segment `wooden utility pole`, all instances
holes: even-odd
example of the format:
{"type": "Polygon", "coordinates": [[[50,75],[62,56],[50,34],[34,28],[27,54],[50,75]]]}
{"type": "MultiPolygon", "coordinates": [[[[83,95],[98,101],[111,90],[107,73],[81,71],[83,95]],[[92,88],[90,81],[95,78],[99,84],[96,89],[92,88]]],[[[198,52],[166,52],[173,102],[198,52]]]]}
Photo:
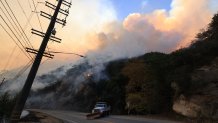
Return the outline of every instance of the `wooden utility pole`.
{"type": "Polygon", "coordinates": [[[32,66],[25,83],[22,90],[21,91],[19,95],[11,116],[10,123],[16,123],[20,120],[20,116],[21,114],[27,99],[32,86],[32,84],[34,80],[41,62],[42,58],[46,48],[52,32],[54,28],[55,24],[57,20],[57,16],[59,12],[61,5],[64,0],[58,0],[58,3],[54,13],[52,17],[51,15],[51,21],[48,27],[42,42],[38,52],[35,58],[35,60],[32,66]]]}

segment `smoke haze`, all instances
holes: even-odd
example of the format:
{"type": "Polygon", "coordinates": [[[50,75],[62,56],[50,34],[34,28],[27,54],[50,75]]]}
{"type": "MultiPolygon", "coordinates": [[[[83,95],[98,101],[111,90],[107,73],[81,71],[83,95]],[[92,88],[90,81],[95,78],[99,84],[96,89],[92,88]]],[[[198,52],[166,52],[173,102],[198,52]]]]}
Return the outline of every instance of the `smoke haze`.
{"type": "Polygon", "coordinates": [[[132,57],[143,54],[147,52],[155,51],[168,53],[173,51],[179,48],[189,46],[192,41],[197,33],[202,29],[207,27],[207,25],[211,20],[211,18],[215,12],[215,8],[218,8],[218,2],[214,0],[209,0],[173,0],[169,11],[165,10],[156,10],[151,13],[146,14],[138,13],[133,13],[126,17],[123,22],[113,22],[104,26],[102,32],[95,34],[93,34],[91,39],[99,44],[98,48],[88,52],[88,56],[94,55],[91,53],[97,54],[97,56],[103,56],[105,55],[108,60],[115,59],[119,58],[132,57]]]}
{"type": "MultiPolygon", "coordinates": [[[[59,31],[57,26],[58,36],[56,37],[63,37],[63,42],[68,48],[53,44],[50,47],[52,51],[58,48],[58,51],[65,51],[69,52],[74,51],[80,54],[85,54],[90,65],[95,65],[96,71],[101,71],[104,67],[104,63],[112,60],[124,58],[129,58],[141,55],[148,52],[155,51],[169,53],[179,48],[188,46],[192,41],[200,30],[207,27],[207,25],[211,20],[212,15],[217,12],[218,4],[218,0],[172,0],[171,7],[169,11],[163,9],[159,10],[155,10],[151,13],[132,13],[126,17],[123,21],[118,20],[114,6],[109,0],[73,0],[72,7],[68,20],[67,26],[59,31]]],[[[67,56],[59,54],[55,56],[55,59],[46,63],[41,66],[40,71],[47,72],[62,65],[72,63],[77,63],[74,61],[78,60],[78,57],[67,56]]],[[[40,88],[44,86],[42,82],[34,85],[35,88],[40,88]]],[[[15,89],[17,83],[10,89],[15,89]]]]}

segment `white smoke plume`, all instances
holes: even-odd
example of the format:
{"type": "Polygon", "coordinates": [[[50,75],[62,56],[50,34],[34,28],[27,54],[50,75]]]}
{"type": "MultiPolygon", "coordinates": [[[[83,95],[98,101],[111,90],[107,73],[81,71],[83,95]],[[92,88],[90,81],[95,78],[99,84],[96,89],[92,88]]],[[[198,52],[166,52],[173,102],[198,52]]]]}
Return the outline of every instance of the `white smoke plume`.
{"type": "Polygon", "coordinates": [[[171,4],[171,9],[168,11],[163,9],[161,10],[156,10],[151,13],[146,14],[138,13],[133,13],[126,17],[124,21],[120,23],[118,22],[113,22],[105,26],[103,31],[97,34],[93,34],[91,39],[99,42],[99,46],[96,51],[96,49],[88,52],[88,56],[92,57],[101,56],[105,56],[107,62],[113,59],[135,57],[133,56],[141,55],[147,52],[155,51],[169,53],[179,48],[189,46],[192,41],[197,33],[202,29],[207,27],[207,25],[211,20],[212,16],[217,12],[218,5],[218,1],[214,0],[173,0],[171,4]]]}
{"type": "MultiPolygon", "coordinates": [[[[80,54],[86,54],[89,64],[95,66],[95,71],[102,71],[104,67],[104,63],[112,60],[124,58],[129,58],[141,55],[148,52],[155,51],[169,53],[179,48],[188,46],[195,37],[195,36],[202,28],[206,28],[212,17],[218,10],[218,0],[172,0],[170,11],[162,9],[160,10],[155,10],[151,13],[133,13],[126,17],[123,22],[117,21],[116,12],[112,4],[109,0],[92,0],[94,1],[86,0],[74,0],[71,12],[71,15],[68,19],[68,25],[60,35],[68,35],[62,39],[66,41],[66,45],[80,54]]],[[[60,59],[58,63],[72,63],[75,58],[67,58],[62,55],[55,55],[60,59]]],[[[44,86],[40,83],[33,86],[37,88],[44,86]]],[[[44,64],[45,68],[48,65],[44,64]]],[[[51,64],[52,61],[48,63],[51,64]]]]}

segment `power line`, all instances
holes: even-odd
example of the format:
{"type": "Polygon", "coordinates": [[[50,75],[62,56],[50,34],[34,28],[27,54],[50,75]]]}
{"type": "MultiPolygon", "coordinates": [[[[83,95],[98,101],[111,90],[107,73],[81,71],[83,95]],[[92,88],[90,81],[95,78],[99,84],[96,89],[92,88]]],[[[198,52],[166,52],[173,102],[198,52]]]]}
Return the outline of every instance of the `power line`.
{"type": "Polygon", "coordinates": [[[15,51],[17,46],[15,44],[15,46],[12,51],[7,61],[5,66],[4,67],[3,71],[5,71],[7,68],[12,57],[15,51]]]}
{"type": "MultiPolygon", "coordinates": [[[[17,79],[22,76],[31,65],[33,60],[30,60],[27,64],[23,66],[11,80],[12,81],[16,80],[17,79]]],[[[5,78],[2,79],[5,80],[5,78]]],[[[1,86],[3,84],[2,82],[1,86]]]]}
{"type": "MultiPolygon", "coordinates": [[[[22,33],[14,20],[10,14],[7,9],[4,5],[4,3],[0,0],[0,1],[2,4],[7,13],[8,14],[6,14],[2,8],[1,6],[0,8],[7,19],[11,25],[14,30],[15,30],[19,37],[23,37],[24,40],[25,40],[25,36],[24,38],[23,36],[22,33]],[[15,28],[11,21],[12,20],[15,25],[17,28],[18,29],[15,28]],[[9,15],[9,17],[12,19],[9,19],[7,15],[9,15]],[[20,31],[21,35],[19,33],[20,31]]],[[[24,41],[25,44],[27,45],[29,44],[24,41]]]]}
{"type": "Polygon", "coordinates": [[[87,57],[76,53],[68,52],[62,52],[50,51],[50,53],[63,54],[71,54],[81,57],[85,58],[87,57]]]}
{"type": "Polygon", "coordinates": [[[22,11],[25,16],[27,20],[27,24],[28,22],[31,27],[32,28],[33,28],[31,24],[28,20],[28,19],[27,15],[19,1],[20,0],[17,0],[19,6],[22,10],[22,11]]]}
{"type": "Polygon", "coordinates": [[[24,73],[31,65],[33,61],[34,60],[30,60],[25,66],[21,68],[12,80],[16,80],[17,79],[23,74],[24,74],[24,73]]]}
{"type": "MultiPolygon", "coordinates": [[[[36,5],[35,2],[32,0],[32,2],[34,6],[35,10],[34,10],[37,16],[37,18],[41,28],[42,33],[43,31],[43,30],[41,22],[39,16],[37,12],[37,9],[38,1],[36,5]]],[[[49,47],[47,45],[46,49],[47,48],[49,54],[49,47]]]]}
{"type": "Polygon", "coordinates": [[[28,53],[27,52],[28,55],[26,55],[26,52],[24,50],[25,48],[21,41],[19,39],[10,27],[3,17],[0,15],[0,16],[4,22],[13,34],[18,41],[21,45],[21,47],[10,34],[4,27],[2,24],[0,24],[5,31],[12,39],[15,43],[21,50],[23,53],[24,51],[24,53],[28,58],[32,59],[31,55],[28,53]],[[23,48],[21,48],[22,45],[23,48]],[[29,57],[27,56],[29,55],[29,57]]]}
{"type": "MultiPolygon", "coordinates": [[[[22,76],[28,69],[28,67],[29,69],[31,65],[33,61],[34,60],[30,60],[29,62],[18,71],[14,78],[11,79],[14,80],[15,80],[22,76]]],[[[45,60],[41,63],[41,65],[45,63],[46,61],[51,60],[49,58],[45,60]]]]}
{"type": "Polygon", "coordinates": [[[33,10],[31,6],[30,1],[28,0],[29,8],[30,6],[31,12],[33,10]]]}
{"type": "Polygon", "coordinates": [[[17,59],[19,59],[21,52],[22,51],[18,51],[15,53],[17,53],[16,57],[15,55],[12,61],[9,66],[9,68],[13,68],[11,67],[15,64],[13,63],[17,64],[16,61],[17,63],[17,59]]]}
{"type": "Polygon", "coordinates": [[[32,59],[31,61],[30,61],[26,64],[27,65],[22,68],[24,69],[21,69],[15,77],[18,78],[30,67],[33,61],[32,59]]]}
{"type": "MultiPolygon", "coordinates": [[[[2,8],[1,6],[0,8],[7,19],[9,23],[10,23],[12,27],[18,35],[20,38],[21,36],[17,30],[12,23],[11,20],[15,23],[13,19],[9,19],[9,18],[2,8]]],[[[8,11],[7,10],[7,12],[8,12],[8,11]]],[[[8,15],[9,15],[9,14],[8,13],[8,15]]],[[[27,45],[27,44],[26,43],[26,45],[27,45]]]]}
{"type": "MultiPolygon", "coordinates": [[[[11,36],[11,34],[7,31],[1,23],[0,24],[3,29],[9,36],[24,54],[25,56],[27,56],[27,58],[32,59],[32,57],[29,54],[25,52],[25,50],[16,42],[16,40],[11,36]],[[27,55],[28,54],[28,55],[27,55]],[[29,55],[29,56],[28,56],[29,55]]],[[[2,16],[0,15],[1,18],[2,16]]]]}
{"type": "MultiPolygon", "coordinates": [[[[27,40],[27,45],[29,42],[29,44],[33,49],[33,45],[32,47],[31,43],[28,38],[26,34],[20,24],[14,13],[6,0],[5,1],[5,2],[10,10],[12,14],[19,26],[22,31],[21,34],[23,35],[24,33],[24,35],[27,40]]],[[[3,2],[2,4],[4,5],[3,2]]],[[[18,29],[19,29],[19,28],[18,27],[18,29]]]]}
{"type": "MultiPolygon", "coordinates": [[[[12,81],[14,81],[23,75],[31,65],[33,60],[30,60],[27,64],[23,66],[11,80],[12,81]]],[[[4,76],[3,79],[1,83],[0,82],[0,86],[4,84],[2,83],[4,83],[6,78],[4,76]]],[[[1,73],[1,75],[2,75],[2,74],[1,73]]]]}
{"type": "Polygon", "coordinates": [[[51,59],[49,58],[45,59],[44,61],[42,61],[41,65],[45,63],[47,61],[51,59]]]}
{"type": "MultiPolygon", "coordinates": [[[[24,9],[19,1],[20,0],[17,0],[18,4],[22,10],[22,11],[25,16],[27,20],[27,21],[23,29],[25,31],[27,27],[28,23],[31,27],[32,29],[33,27],[31,23],[30,23],[33,13],[30,5],[31,13],[29,17],[27,17],[26,11],[25,13],[24,9]]],[[[29,41],[31,45],[30,38],[32,35],[31,33],[31,36],[28,38],[27,38],[29,41]]],[[[38,5],[37,3],[36,8],[38,5]]],[[[29,2],[29,0],[28,0],[28,4],[29,2]]],[[[33,48],[33,47],[32,46],[32,48],[33,48]]]]}
{"type": "MultiPolygon", "coordinates": [[[[28,4],[31,11],[31,13],[27,19],[27,21],[24,27],[24,31],[27,27],[27,26],[30,22],[33,16],[33,13],[38,13],[34,11],[33,10],[31,6],[30,0],[28,0],[28,4]],[[29,22],[29,23],[28,24],[28,22],[29,22]]],[[[36,8],[38,7],[38,3],[37,1],[36,8]]],[[[16,0],[18,1],[20,0],[16,0]]],[[[32,26],[31,25],[31,27],[32,27],[32,26]]]]}
{"type": "Polygon", "coordinates": [[[33,16],[33,12],[32,12],[27,19],[27,21],[24,27],[24,29],[25,31],[27,27],[31,20],[33,16]]]}
{"type": "MultiPolygon", "coordinates": [[[[31,14],[30,14],[24,27],[24,29],[25,31],[32,18],[34,13],[36,12],[32,11],[32,7],[31,9],[31,14]],[[29,23],[28,24],[28,22],[29,22],[29,23]]],[[[38,2],[36,5],[36,9],[38,6],[38,2]]],[[[30,3],[29,4],[31,7],[30,3]]],[[[28,0],[28,1],[29,1],[30,0],[28,0]]]]}
{"type": "MultiPolygon", "coordinates": [[[[24,10],[22,7],[20,3],[19,0],[17,0],[19,5],[23,11],[23,12],[25,15],[27,19],[27,22],[24,27],[25,27],[25,29],[24,29],[25,30],[28,24],[30,24],[30,21],[34,12],[33,12],[30,14],[30,17],[28,19],[24,10]]],[[[35,11],[37,11],[38,1],[37,4],[35,5],[35,2],[33,1],[34,7],[35,7],[35,11]]],[[[41,23],[38,15],[37,12],[36,12],[37,16],[41,29],[42,29],[41,23]]],[[[47,46],[47,49],[49,54],[49,47],[47,46]]],[[[30,2],[29,5],[31,7],[30,2]]],[[[34,49],[33,46],[32,49],[34,49]]],[[[27,38],[29,40],[29,38],[27,38]]],[[[34,28],[31,26],[31,27],[34,28]]],[[[43,31],[43,30],[42,30],[43,31]]],[[[30,41],[29,41],[30,42],[30,41]]]]}
{"type": "Polygon", "coordinates": [[[42,33],[43,31],[43,30],[41,22],[39,16],[37,12],[36,6],[34,0],[32,0],[34,7],[35,10],[34,11],[36,12],[37,16],[37,18],[39,22],[41,29],[42,33]]]}
{"type": "MultiPolygon", "coordinates": [[[[20,43],[23,48],[25,49],[25,47],[22,43],[14,32],[6,21],[2,16],[1,14],[0,16],[4,22],[10,30],[20,43]]],[[[9,20],[8,17],[7,19],[9,20]]],[[[13,26],[12,27],[15,29],[13,26]]],[[[1,7],[0,6],[0,8],[1,8],[1,7]]]]}
{"type": "Polygon", "coordinates": [[[37,73],[39,67],[45,50],[52,32],[53,28],[54,30],[56,19],[57,21],[57,16],[61,7],[61,5],[64,0],[58,0],[58,5],[57,5],[54,13],[51,19],[51,21],[48,27],[42,42],[40,46],[39,51],[37,54],[33,64],[28,75],[25,83],[22,89],[18,98],[11,114],[10,122],[12,123],[16,123],[20,120],[20,116],[26,102],[28,96],[30,92],[32,85],[37,73]]]}

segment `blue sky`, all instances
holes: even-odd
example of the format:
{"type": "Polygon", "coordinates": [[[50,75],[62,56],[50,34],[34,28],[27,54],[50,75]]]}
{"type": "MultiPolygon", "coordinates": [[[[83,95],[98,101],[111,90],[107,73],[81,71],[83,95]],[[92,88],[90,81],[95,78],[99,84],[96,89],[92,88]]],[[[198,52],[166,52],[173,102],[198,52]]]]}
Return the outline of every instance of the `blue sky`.
{"type": "Polygon", "coordinates": [[[113,4],[114,5],[118,15],[118,18],[122,20],[131,13],[147,13],[151,12],[156,9],[164,9],[168,10],[170,9],[171,1],[173,0],[111,0],[113,4]]]}

